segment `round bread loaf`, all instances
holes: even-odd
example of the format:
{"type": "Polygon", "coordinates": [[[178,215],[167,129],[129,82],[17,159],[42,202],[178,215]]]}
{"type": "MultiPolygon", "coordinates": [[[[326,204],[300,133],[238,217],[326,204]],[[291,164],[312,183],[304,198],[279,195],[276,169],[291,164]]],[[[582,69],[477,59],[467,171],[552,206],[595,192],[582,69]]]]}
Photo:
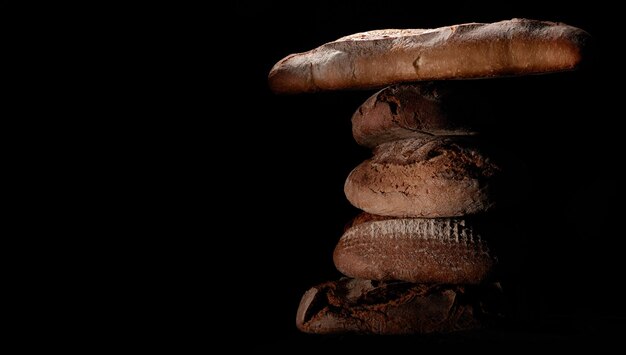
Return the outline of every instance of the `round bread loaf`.
{"type": "Polygon", "coordinates": [[[496,260],[484,240],[465,219],[441,218],[437,219],[403,218],[383,219],[379,216],[364,215],[356,218],[340,239],[335,249],[333,257],[335,265],[340,272],[351,277],[375,280],[398,280],[421,283],[478,284],[486,280],[491,273],[496,260]]]}
{"type": "Polygon", "coordinates": [[[448,108],[451,94],[447,83],[423,83],[421,84],[403,84],[390,86],[376,93],[360,106],[352,117],[352,129],[355,140],[361,145],[369,147],[374,147],[382,143],[409,138],[425,138],[435,135],[441,136],[450,135],[472,135],[477,133],[468,125],[473,117],[465,112],[461,115],[451,115],[448,108]]]}
{"type": "Polygon", "coordinates": [[[502,293],[499,283],[478,286],[440,285],[430,285],[401,282],[386,282],[344,278],[338,281],[327,282],[312,288],[303,295],[297,312],[296,323],[298,329],[306,333],[327,334],[355,333],[360,334],[417,334],[438,333],[475,329],[496,321],[500,318],[502,293]]]}
{"type": "Polygon", "coordinates": [[[358,166],[349,174],[344,187],[345,195],[352,205],[367,212],[378,215],[404,217],[447,217],[462,216],[486,211],[494,206],[491,183],[501,169],[470,142],[448,137],[431,137],[426,139],[409,139],[382,144],[375,149],[373,158],[367,160],[358,166]]]}

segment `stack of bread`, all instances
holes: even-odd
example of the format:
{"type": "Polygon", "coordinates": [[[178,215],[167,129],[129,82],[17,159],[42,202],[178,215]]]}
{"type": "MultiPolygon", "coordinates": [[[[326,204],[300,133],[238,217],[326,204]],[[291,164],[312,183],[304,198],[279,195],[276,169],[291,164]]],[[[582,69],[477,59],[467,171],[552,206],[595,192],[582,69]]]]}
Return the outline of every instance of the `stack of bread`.
{"type": "Polygon", "coordinates": [[[466,24],[435,29],[379,30],[351,35],[304,53],[290,55],[276,64],[270,73],[270,86],[275,93],[296,93],[326,90],[383,88],[361,105],[352,117],[353,136],[358,143],[373,150],[373,156],[355,168],[346,179],[345,194],[351,204],[364,211],[349,224],[334,251],[334,264],[347,277],[316,286],[305,293],[298,309],[296,323],[301,331],[313,333],[357,333],[398,334],[444,332],[473,329],[484,325],[491,311],[489,304],[500,291],[492,276],[497,259],[477,220],[484,221],[489,212],[498,205],[497,193],[502,168],[483,147],[476,127],[462,114],[450,114],[449,97],[464,94],[454,91],[445,80],[527,75],[572,70],[579,66],[589,35],[580,29],[563,24],[519,19],[489,24],[466,24]]]}

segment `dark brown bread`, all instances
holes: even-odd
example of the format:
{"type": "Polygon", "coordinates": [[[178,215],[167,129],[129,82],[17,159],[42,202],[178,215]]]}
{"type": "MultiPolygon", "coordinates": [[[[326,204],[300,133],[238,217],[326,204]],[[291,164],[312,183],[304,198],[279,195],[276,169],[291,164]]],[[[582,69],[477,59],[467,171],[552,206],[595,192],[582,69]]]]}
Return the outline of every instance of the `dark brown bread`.
{"type": "Polygon", "coordinates": [[[344,189],[347,198],[356,207],[372,214],[402,217],[452,217],[478,213],[486,211],[493,207],[494,203],[490,181],[499,174],[500,167],[490,160],[470,141],[447,137],[431,137],[427,139],[409,139],[382,144],[375,149],[373,158],[367,160],[355,168],[347,178],[344,189]]]}
{"type": "Polygon", "coordinates": [[[468,124],[471,119],[471,115],[464,114],[455,116],[449,112],[447,108],[451,102],[450,96],[454,96],[447,83],[423,83],[421,84],[401,84],[388,87],[376,93],[360,106],[352,117],[352,129],[355,140],[361,145],[372,148],[383,143],[409,138],[427,138],[434,135],[442,136],[449,135],[472,135],[477,133],[468,124]]]}
{"type": "Polygon", "coordinates": [[[370,31],[347,36],[321,46],[308,52],[290,55],[278,62],[271,70],[269,76],[270,88],[277,93],[296,93],[326,90],[375,88],[403,82],[454,79],[479,78],[533,74],[576,69],[581,61],[583,48],[589,37],[585,31],[565,24],[524,19],[513,19],[490,24],[472,23],[429,29],[393,29],[370,31]]]}
{"type": "Polygon", "coordinates": [[[497,305],[501,292],[498,284],[480,287],[413,284],[404,282],[382,282],[344,278],[338,281],[324,283],[306,291],[300,303],[296,318],[296,325],[302,332],[322,334],[355,333],[364,334],[413,334],[440,333],[481,328],[498,316],[497,305]]]}
{"type": "Polygon", "coordinates": [[[445,218],[431,219],[405,218],[381,219],[381,217],[364,214],[357,217],[351,226],[344,233],[335,249],[333,259],[338,270],[347,276],[358,278],[376,280],[398,280],[421,283],[478,284],[486,280],[491,273],[496,260],[485,241],[467,220],[458,218],[453,219],[445,218]]]}

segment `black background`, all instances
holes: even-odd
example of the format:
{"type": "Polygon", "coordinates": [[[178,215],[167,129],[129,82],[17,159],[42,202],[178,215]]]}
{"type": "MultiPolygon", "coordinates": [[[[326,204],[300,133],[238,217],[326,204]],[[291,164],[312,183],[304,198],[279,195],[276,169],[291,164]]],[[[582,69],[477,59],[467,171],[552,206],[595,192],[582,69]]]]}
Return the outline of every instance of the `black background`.
{"type": "MultiPolygon", "coordinates": [[[[593,346],[619,342],[625,328],[626,312],[621,291],[624,269],[622,134],[617,127],[623,119],[622,13],[598,0],[581,4],[547,1],[506,3],[435,1],[232,1],[185,7],[171,3],[26,6],[26,12],[15,12],[3,3],[5,71],[8,76],[5,104],[15,104],[25,118],[6,118],[28,125],[34,153],[21,161],[37,170],[17,169],[29,177],[25,190],[42,199],[24,195],[22,202],[47,216],[32,216],[24,225],[42,226],[48,243],[60,246],[63,253],[45,249],[52,261],[36,268],[36,274],[50,273],[51,288],[30,276],[21,278],[37,290],[23,289],[35,298],[19,312],[32,311],[38,318],[23,314],[22,321],[39,328],[57,341],[90,342],[89,346],[116,346],[115,339],[135,340],[137,349],[173,342],[177,353],[195,337],[211,351],[216,337],[233,347],[283,349],[293,353],[314,349],[330,352],[345,344],[344,349],[367,350],[378,344],[392,351],[403,345],[415,352],[434,352],[460,346],[511,351],[522,345],[593,346]],[[516,186],[527,199],[496,217],[510,223],[510,232],[500,235],[501,282],[510,301],[508,322],[496,329],[457,335],[397,337],[315,336],[299,333],[294,324],[300,296],[313,285],[341,277],[332,264],[332,253],[346,223],[359,212],[344,198],[343,185],[350,171],[371,154],[352,140],[350,117],[374,91],[349,91],[283,96],[270,93],[266,78],[273,65],[288,54],[306,51],[350,33],[385,28],[430,28],[468,22],[492,22],[518,17],[561,21],[587,30],[594,38],[593,52],[579,72],[464,82],[493,124],[486,129],[501,153],[520,160],[526,171],[516,186]],[[78,245],[63,238],[76,231],[78,245]],[[68,264],[68,271],[54,268],[60,261],[68,264]],[[50,318],[37,307],[57,313],[50,318]],[[77,329],[70,331],[63,327],[63,320],[77,329]]],[[[26,331],[36,343],[49,343],[26,331]]]]}
{"type": "MultiPolygon", "coordinates": [[[[495,6],[476,2],[388,1],[318,1],[300,4],[292,2],[233,3],[230,20],[236,34],[214,33],[206,46],[223,46],[212,54],[222,63],[213,75],[226,78],[220,90],[225,94],[219,101],[228,114],[210,113],[210,126],[213,119],[227,126],[214,134],[233,134],[238,148],[246,153],[225,154],[223,184],[215,188],[232,192],[232,197],[219,206],[225,213],[241,215],[241,224],[231,236],[226,252],[234,265],[248,271],[228,273],[228,266],[221,270],[239,286],[222,295],[225,301],[238,305],[222,327],[231,333],[254,333],[275,346],[296,350],[316,345],[333,346],[340,344],[365,348],[371,345],[415,345],[415,351],[443,349],[448,344],[504,347],[534,345],[577,346],[582,343],[601,345],[617,339],[626,318],[626,311],[619,288],[623,279],[624,232],[621,226],[623,185],[619,171],[624,160],[617,123],[622,120],[621,61],[615,51],[620,42],[619,12],[593,1],[582,6],[542,2],[495,6]],[[305,51],[348,34],[374,29],[393,28],[431,28],[467,22],[493,22],[518,17],[564,22],[588,31],[595,39],[586,64],[577,72],[503,79],[470,81],[462,84],[481,94],[481,106],[494,123],[487,129],[502,153],[520,160],[527,171],[517,184],[526,200],[498,218],[509,219],[511,235],[502,235],[502,285],[510,300],[510,322],[493,331],[441,337],[394,337],[312,336],[299,333],[295,327],[295,314],[301,295],[313,285],[341,277],[332,264],[332,252],[345,224],[358,212],[344,197],[343,184],[350,171],[371,153],[355,143],[351,135],[351,114],[375,91],[347,91],[286,96],[274,96],[267,87],[267,75],[273,64],[288,54],[305,51]]],[[[219,149],[209,145],[209,166],[215,163],[214,154],[224,155],[219,149]]]]}

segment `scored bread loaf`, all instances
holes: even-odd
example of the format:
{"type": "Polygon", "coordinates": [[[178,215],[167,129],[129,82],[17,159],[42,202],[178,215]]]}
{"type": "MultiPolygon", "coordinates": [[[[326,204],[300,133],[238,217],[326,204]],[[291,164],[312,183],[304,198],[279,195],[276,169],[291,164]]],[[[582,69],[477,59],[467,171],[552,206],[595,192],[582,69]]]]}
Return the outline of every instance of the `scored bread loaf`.
{"type": "Polygon", "coordinates": [[[480,328],[496,321],[500,318],[502,305],[502,292],[498,283],[480,286],[428,285],[403,282],[386,282],[344,278],[338,281],[327,282],[312,288],[303,295],[297,312],[296,323],[298,329],[306,333],[327,334],[355,333],[360,334],[419,334],[452,332],[480,328]]]}
{"type": "Polygon", "coordinates": [[[363,32],[344,37],[307,52],[290,55],[278,62],[271,70],[269,76],[269,87],[276,93],[296,93],[326,90],[375,88],[402,82],[432,80],[478,78],[521,75],[571,70],[577,67],[581,61],[583,48],[589,37],[585,31],[565,24],[524,19],[514,19],[489,24],[471,23],[431,29],[392,29],[363,32]]]}
{"type": "Polygon", "coordinates": [[[357,208],[376,215],[404,217],[453,217],[484,212],[495,206],[493,195],[494,186],[501,169],[497,164],[487,157],[470,141],[456,137],[430,137],[426,139],[408,139],[381,144],[374,151],[374,156],[360,164],[349,175],[343,188],[349,202],[357,208]]]}
{"type": "Polygon", "coordinates": [[[420,283],[477,284],[486,280],[493,270],[496,259],[485,241],[468,220],[444,218],[431,219],[413,218],[401,218],[383,219],[379,216],[364,214],[357,217],[340,239],[335,249],[333,257],[336,268],[345,275],[350,277],[375,280],[398,280],[420,283]]]}
{"type": "Polygon", "coordinates": [[[426,82],[418,84],[400,84],[387,87],[374,94],[359,107],[352,117],[352,129],[355,140],[362,146],[373,147],[386,142],[409,138],[426,138],[433,135],[472,135],[477,133],[471,127],[471,121],[476,119],[465,110],[459,115],[451,114],[449,106],[454,104],[454,94],[447,83],[426,82]]]}

